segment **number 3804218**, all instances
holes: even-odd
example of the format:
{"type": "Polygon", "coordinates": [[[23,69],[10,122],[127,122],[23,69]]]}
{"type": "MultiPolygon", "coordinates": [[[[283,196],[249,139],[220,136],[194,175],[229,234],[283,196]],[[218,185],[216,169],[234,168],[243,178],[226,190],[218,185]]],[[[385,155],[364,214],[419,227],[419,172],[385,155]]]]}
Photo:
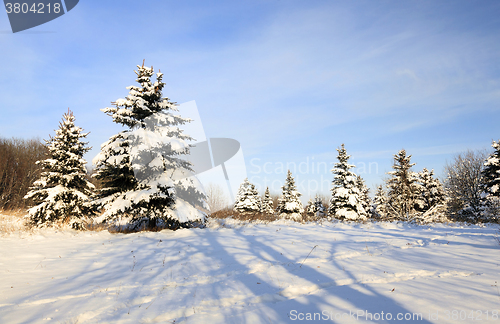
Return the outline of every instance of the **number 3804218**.
{"type": "Polygon", "coordinates": [[[61,9],[61,3],[52,3],[54,4],[48,3],[47,4],[41,3],[33,3],[31,6],[27,3],[5,3],[7,14],[13,13],[18,14],[25,13],[23,14],[30,13],[42,14],[47,13],[60,13],[61,9]]]}

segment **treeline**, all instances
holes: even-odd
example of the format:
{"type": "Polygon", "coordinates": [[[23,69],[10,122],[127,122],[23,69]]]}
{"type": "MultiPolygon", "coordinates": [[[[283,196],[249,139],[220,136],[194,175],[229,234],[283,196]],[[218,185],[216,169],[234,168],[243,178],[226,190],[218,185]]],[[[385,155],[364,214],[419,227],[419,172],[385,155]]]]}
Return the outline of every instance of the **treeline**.
{"type": "MultiPolygon", "coordinates": [[[[226,217],[231,216],[241,219],[259,219],[272,220],[282,218],[288,218],[296,220],[313,220],[325,217],[346,220],[365,220],[370,219],[387,220],[422,221],[426,222],[439,221],[498,222],[500,210],[500,163],[499,142],[493,142],[494,151],[490,154],[485,151],[468,151],[457,154],[444,167],[446,178],[442,182],[434,176],[434,171],[425,168],[419,172],[413,171],[414,164],[404,150],[399,151],[394,157],[393,171],[389,172],[390,176],[384,184],[377,186],[373,199],[369,197],[369,191],[362,178],[351,171],[354,166],[348,164],[348,157],[343,145],[339,150],[338,162],[334,169],[332,194],[330,197],[320,196],[310,199],[307,205],[303,206],[299,199],[301,195],[297,190],[291,172],[289,172],[281,195],[271,195],[268,188],[261,198],[254,185],[246,179],[240,187],[235,204],[229,210],[222,207],[225,203],[222,192],[217,192],[218,188],[211,186],[207,188],[208,202],[214,212],[213,217],[226,217]]],[[[37,139],[0,138],[0,210],[24,210],[32,205],[32,201],[24,198],[35,181],[41,177],[42,167],[38,162],[50,158],[47,146],[37,139]]],[[[87,175],[87,179],[96,184],[97,180],[87,175]]]]}
{"type": "Polygon", "coordinates": [[[29,139],[29,140],[14,138],[10,139],[0,138],[0,210],[9,210],[22,209],[26,208],[29,202],[23,199],[33,182],[40,177],[41,167],[35,162],[47,158],[48,151],[45,145],[38,139],[29,139]]]}
{"type": "Polygon", "coordinates": [[[280,196],[274,202],[267,188],[264,196],[260,196],[252,183],[246,179],[240,186],[236,200],[231,210],[227,209],[213,213],[213,217],[226,217],[232,214],[236,218],[249,220],[254,219],[263,219],[268,220],[284,218],[300,221],[314,220],[322,218],[357,221],[365,221],[369,219],[425,222],[448,221],[486,222],[499,222],[500,204],[500,141],[493,142],[494,151],[489,155],[483,151],[469,151],[455,155],[452,161],[445,165],[446,178],[444,183],[434,176],[434,170],[423,169],[419,172],[412,171],[415,164],[411,162],[411,156],[403,149],[394,155],[393,171],[388,172],[389,177],[383,185],[379,185],[372,200],[363,179],[352,171],[355,166],[348,163],[349,157],[343,144],[338,150],[338,161],[332,170],[333,175],[331,197],[327,200],[319,196],[309,200],[308,204],[304,207],[299,199],[301,195],[297,190],[291,172],[289,171],[280,196]]]}

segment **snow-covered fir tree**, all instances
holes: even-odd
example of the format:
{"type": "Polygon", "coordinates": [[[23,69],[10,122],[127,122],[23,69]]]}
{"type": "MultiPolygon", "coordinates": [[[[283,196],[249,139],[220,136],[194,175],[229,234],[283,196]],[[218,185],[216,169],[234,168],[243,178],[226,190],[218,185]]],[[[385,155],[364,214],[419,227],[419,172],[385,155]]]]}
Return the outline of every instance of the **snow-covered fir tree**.
{"type": "Polygon", "coordinates": [[[148,228],[161,227],[177,228],[189,226],[204,221],[206,214],[199,209],[207,207],[205,193],[200,183],[193,175],[192,164],[182,157],[189,154],[191,137],[183,132],[180,126],[191,121],[178,115],[177,105],[161,94],[165,84],[162,80],[163,76],[162,72],[156,73],[156,80],[152,80],[154,73],[153,68],[145,67],[143,62],[136,72],[138,86],[128,86],[129,93],[127,97],[113,102],[114,106],[101,110],[112,118],[113,122],[125,126],[125,130],[113,136],[101,146],[101,152],[92,160],[97,170],[95,177],[103,182],[103,187],[99,192],[97,203],[104,210],[99,220],[106,223],[121,221],[122,215],[129,224],[136,228],[144,223],[148,228]]]}
{"type": "Polygon", "coordinates": [[[371,215],[372,213],[372,217],[377,218],[381,218],[383,219],[387,217],[387,196],[385,190],[384,190],[382,185],[379,185],[375,194],[373,199],[372,210],[371,215]]]}
{"type": "Polygon", "coordinates": [[[253,193],[256,198],[257,203],[259,208],[259,212],[261,211],[262,205],[262,198],[259,193],[254,184],[252,184],[251,188],[253,193]]]}
{"type": "Polygon", "coordinates": [[[420,184],[419,189],[419,196],[416,202],[416,208],[418,211],[425,212],[429,210],[435,206],[439,204],[443,204],[445,200],[445,192],[444,188],[442,184],[438,179],[434,177],[434,170],[429,171],[426,167],[422,171],[417,174],[418,180],[420,184]]]}
{"type": "Polygon", "coordinates": [[[335,218],[351,220],[365,220],[367,217],[366,211],[363,205],[361,194],[357,185],[357,177],[355,173],[350,170],[356,166],[347,163],[350,157],[346,152],[344,145],[343,143],[340,149],[337,149],[338,153],[337,157],[338,161],[334,166],[331,172],[335,175],[333,182],[332,195],[330,202],[329,215],[335,218]]]}
{"type": "Polygon", "coordinates": [[[483,218],[487,220],[496,221],[500,220],[500,140],[496,142],[493,140],[492,145],[494,152],[489,155],[484,164],[484,168],[482,172],[482,180],[485,194],[484,197],[485,208],[483,212],[483,218]]]}
{"type": "Polygon", "coordinates": [[[54,137],[47,141],[47,146],[50,158],[36,162],[42,166],[41,178],[34,182],[31,189],[24,198],[32,200],[36,205],[28,210],[28,223],[32,226],[45,226],[57,223],[65,223],[76,229],[84,229],[84,219],[92,215],[90,200],[94,186],[87,179],[86,162],[83,158],[84,154],[90,150],[86,142],[80,141],[89,134],[84,132],[82,128],[75,126],[75,118],[72,112],[68,108],[68,113],[64,114],[54,137]]]}
{"type": "Polygon", "coordinates": [[[498,142],[492,141],[492,147],[494,148],[494,152],[488,156],[487,160],[484,164],[484,168],[482,172],[483,180],[485,191],[489,195],[496,197],[500,197],[500,139],[498,142]]]}
{"type": "Polygon", "coordinates": [[[307,206],[306,204],[305,210],[306,214],[310,215],[314,215],[316,212],[316,207],[312,198],[311,197],[308,201],[307,206]]]}
{"type": "Polygon", "coordinates": [[[394,163],[392,167],[395,170],[387,173],[393,177],[387,179],[388,197],[388,209],[389,217],[401,220],[410,220],[414,216],[416,200],[419,198],[420,186],[419,186],[417,174],[410,169],[416,164],[410,162],[412,155],[407,155],[406,151],[403,149],[394,155],[394,163]]]}
{"type": "Polygon", "coordinates": [[[315,197],[315,203],[314,201],[316,211],[316,215],[319,216],[325,216],[327,213],[327,211],[323,203],[322,199],[318,196],[315,197]]]}
{"type": "Polygon", "coordinates": [[[309,199],[308,204],[306,207],[306,213],[309,215],[314,215],[318,217],[320,217],[325,216],[326,212],[325,213],[326,210],[322,203],[321,198],[316,195],[314,201],[313,199],[309,199]]]}
{"type": "Polygon", "coordinates": [[[290,170],[288,170],[287,177],[285,183],[282,187],[282,195],[279,197],[277,209],[277,214],[282,218],[287,218],[297,220],[301,220],[304,209],[301,201],[300,200],[301,193],[298,192],[295,183],[295,181],[290,170]]]}
{"type": "Polygon", "coordinates": [[[265,191],[264,196],[262,199],[262,203],[261,206],[260,211],[265,214],[274,214],[273,202],[268,186],[265,191]]]}
{"type": "MultiPolygon", "coordinates": [[[[93,160],[93,164],[97,166],[93,177],[99,180],[102,186],[97,192],[97,197],[102,198],[106,197],[111,198],[117,194],[133,190],[138,184],[131,166],[130,149],[131,139],[129,130],[125,130],[111,136],[109,140],[101,145],[101,152],[93,160]]],[[[103,199],[98,199],[97,205],[104,203],[103,199]]]]}
{"type": "Polygon", "coordinates": [[[366,185],[365,181],[364,180],[361,176],[357,175],[356,180],[356,185],[360,193],[360,201],[363,208],[364,209],[367,216],[370,216],[371,202],[371,200],[369,194],[369,189],[366,185]]]}
{"type": "Polygon", "coordinates": [[[249,182],[248,178],[246,178],[240,186],[238,192],[233,208],[234,211],[240,213],[244,214],[249,213],[256,213],[260,211],[260,198],[256,189],[255,190],[255,185],[249,182]]]}

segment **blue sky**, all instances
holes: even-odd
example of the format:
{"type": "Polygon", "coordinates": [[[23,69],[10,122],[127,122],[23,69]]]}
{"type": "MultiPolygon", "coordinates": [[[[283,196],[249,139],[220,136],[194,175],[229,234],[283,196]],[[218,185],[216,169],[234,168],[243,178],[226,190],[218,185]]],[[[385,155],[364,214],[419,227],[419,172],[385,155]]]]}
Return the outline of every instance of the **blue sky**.
{"type": "Polygon", "coordinates": [[[195,100],[208,137],[229,137],[241,141],[249,177],[261,188],[265,181],[283,180],[287,171],[280,172],[280,165],[304,165],[296,174],[306,196],[315,194],[306,183],[331,179],[331,172],[311,172],[313,163],[327,162],[329,170],[337,155],[336,148],[344,142],[352,163],[367,168],[358,170],[371,187],[382,181],[392,164],[392,155],[404,147],[417,163],[415,170],[434,168],[441,177],[443,165],[455,153],[468,149],[489,149],[491,141],[500,139],[500,1],[212,1],[126,1],[114,2],[82,0],[72,11],[53,21],[23,32],[12,34],[6,13],[0,15],[0,103],[1,107],[0,136],[30,138],[36,136],[47,139],[68,107],[74,111],[78,125],[91,132],[88,139],[94,149],[85,157],[90,162],[101,144],[120,129],[100,109],[127,95],[125,87],[134,84],[134,68],[144,60],[165,74],[165,95],[179,103],[195,100]],[[273,172],[267,174],[261,170],[265,162],[273,172]]]}

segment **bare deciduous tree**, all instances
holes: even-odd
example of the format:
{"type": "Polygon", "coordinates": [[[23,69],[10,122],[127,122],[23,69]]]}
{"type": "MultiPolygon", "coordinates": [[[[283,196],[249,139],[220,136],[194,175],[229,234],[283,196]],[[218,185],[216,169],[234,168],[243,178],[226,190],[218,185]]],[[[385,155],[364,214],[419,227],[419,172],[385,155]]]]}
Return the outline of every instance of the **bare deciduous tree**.
{"type": "Polygon", "coordinates": [[[481,173],[484,167],[484,162],[487,156],[486,151],[475,151],[469,150],[455,155],[452,161],[445,164],[445,172],[447,176],[445,182],[445,188],[450,199],[449,204],[451,211],[455,213],[467,210],[471,211],[476,218],[480,212],[482,204],[482,200],[481,196],[482,190],[482,177],[481,173]]]}
{"type": "Polygon", "coordinates": [[[13,138],[9,139],[0,138],[0,210],[8,210],[24,208],[26,203],[23,199],[33,182],[39,177],[41,169],[35,162],[41,160],[47,157],[47,148],[37,139],[26,140],[13,138]]]}
{"type": "Polygon", "coordinates": [[[278,202],[280,197],[279,194],[274,193],[270,195],[272,196],[271,197],[273,202],[273,207],[275,211],[278,205],[278,202]]]}
{"type": "Polygon", "coordinates": [[[224,191],[221,186],[216,184],[211,183],[205,188],[206,190],[207,198],[207,202],[210,208],[210,212],[213,213],[228,207],[229,203],[224,191]]]}

